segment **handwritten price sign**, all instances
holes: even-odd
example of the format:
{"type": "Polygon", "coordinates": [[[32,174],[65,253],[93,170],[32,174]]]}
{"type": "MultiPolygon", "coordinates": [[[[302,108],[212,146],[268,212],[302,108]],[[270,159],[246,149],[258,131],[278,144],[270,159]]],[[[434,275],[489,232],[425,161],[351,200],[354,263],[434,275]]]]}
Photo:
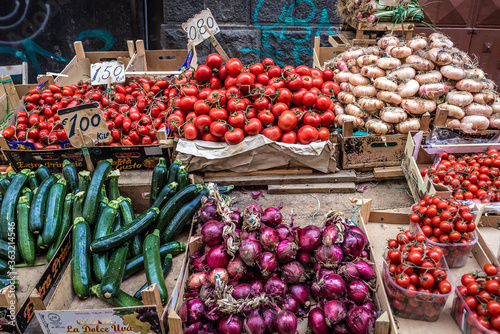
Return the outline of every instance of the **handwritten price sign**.
{"type": "Polygon", "coordinates": [[[90,142],[108,142],[110,139],[110,133],[104,119],[102,111],[97,103],[88,103],[69,108],[60,109],[58,112],[63,126],[72,145],[76,147],[80,147],[90,142]],[[82,135],[79,134],[80,130],[82,135]]]}
{"type": "Polygon", "coordinates": [[[91,84],[96,85],[107,84],[109,79],[111,83],[118,82],[125,82],[125,69],[124,64],[120,61],[112,61],[110,62],[103,62],[95,63],[91,64],[91,84]]]}
{"type": "Polygon", "coordinates": [[[184,29],[187,34],[188,38],[193,41],[194,45],[198,45],[200,43],[204,40],[210,37],[204,26],[206,25],[212,34],[214,35],[220,32],[220,30],[209,8],[207,8],[194,16],[186,22],[182,24],[182,28],[184,29]]]}

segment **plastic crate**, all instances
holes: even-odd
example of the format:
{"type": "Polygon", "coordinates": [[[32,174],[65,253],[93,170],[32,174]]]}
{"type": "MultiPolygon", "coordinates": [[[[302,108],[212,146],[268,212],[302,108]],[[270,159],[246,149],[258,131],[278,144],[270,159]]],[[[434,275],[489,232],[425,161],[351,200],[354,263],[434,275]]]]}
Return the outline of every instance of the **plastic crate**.
{"type": "MultiPolygon", "coordinates": [[[[451,268],[459,268],[465,265],[474,245],[478,242],[478,235],[476,231],[472,231],[472,241],[469,243],[451,243],[447,244],[434,242],[426,238],[427,242],[431,245],[441,247],[443,250],[443,254],[450,269],[451,268]]],[[[418,224],[414,223],[410,223],[410,230],[415,233],[419,234],[423,234],[421,228],[418,224]]]]}
{"type": "MultiPolygon", "coordinates": [[[[449,296],[451,295],[452,291],[447,294],[436,294],[414,291],[410,291],[397,285],[391,277],[389,271],[388,265],[384,262],[383,269],[383,282],[386,289],[389,302],[394,315],[404,318],[432,322],[438,320],[441,312],[444,307],[449,296]]],[[[446,261],[443,257],[441,261],[442,268],[446,271],[449,278],[451,275],[446,261]]],[[[384,258],[386,257],[384,253],[384,258]]]]}

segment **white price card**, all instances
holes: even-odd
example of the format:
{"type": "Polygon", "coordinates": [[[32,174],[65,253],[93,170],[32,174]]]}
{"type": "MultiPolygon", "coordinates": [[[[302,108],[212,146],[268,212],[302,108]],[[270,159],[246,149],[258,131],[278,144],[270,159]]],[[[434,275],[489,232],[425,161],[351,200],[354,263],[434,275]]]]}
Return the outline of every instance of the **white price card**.
{"type": "Polygon", "coordinates": [[[194,16],[186,22],[182,24],[182,27],[185,31],[189,40],[193,41],[194,45],[198,45],[200,43],[204,40],[210,37],[204,26],[206,25],[212,34],[214,35],[220,32],[220,30],[209,8],[207,8],[194,16]]]}
{"type": "Polygon", "coordinates": [[[110,83],[119,82],[125,82],[125,67],[122,61],[111,61],[109,62],[103,62],[95,63],[91,64],[91,84],[96,85],[107,84],[110,79],[110,83]]]}
{"type": "Polygon", "coordinates": [[[111,141],[111,136],[104,119],[102,111],[99,107],[99,103],[95,103],[84,104],[69,108],[59,109],[58,112],[63,126],[72,145],[76,147],[80,147],[93,141],[99,143],[111,141]]]}

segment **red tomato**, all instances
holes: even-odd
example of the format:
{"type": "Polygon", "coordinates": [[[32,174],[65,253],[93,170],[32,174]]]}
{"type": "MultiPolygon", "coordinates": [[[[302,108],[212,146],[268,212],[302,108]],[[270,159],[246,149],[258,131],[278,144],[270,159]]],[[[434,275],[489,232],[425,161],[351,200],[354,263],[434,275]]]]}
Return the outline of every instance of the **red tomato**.
{"type": "Polygon", "coordinates": [[[259,134],[262,128],[262,124],[259,119],[255,118],[250,118],[245,122],[244,129],[245,133],[249,135],[254,135],[259,134]]]}
{"type": "Polygon", "coordinates": [[[205,81],[211,78],[212,74],[212,68],[207,65],[199,65],[196,69],[194,73],[194,79],[200,81],[205,81]]]}
{"type": "Polygon", "coordinates": [[[263,125],[268,125],[274,122],[275,117],[274,116],[271,112],[270,110],[262,110],[258,113],[257,117],[263,125]]]}
{"type": "Polygon", "coordinates": [[[291,144],[296,144],[297,142],[297,134],[293,131],[286,131],[288,132],[284,132],[281,137],[281,142],[291,144]]]}
{"type": "Polygon", "coordinates": [[[321,116],[321,125],[325,127],[327,127],[332,124],[335,118],[335,117],[334,113],[330,110],[326,110],[321,116]]]}
{"type": "Polygon", "coordinates": [[[330,137],[330,131],[325,127],[320,127],[320,129],[318,131],[318,139],[322,141],[327,141],[330,137]]]}
{"type": "Polygon", "coordinates": [[[219,54],[215,53],[211,53],[213,54],[209,54],[206,59],[206,65],[212,69],[216,68],[220,68],[222,64],[222,58],[219,54]]]}
{"type": "Polygon", "coordinates": [[[318,113],[310,112],[306,112],[304,115],[302,120],[305,125],[309,125],[313,127],[317,127],[321,125],[321,117],[318,113]]]}
{"type": "Polygon", "coordinates": [[[234,128],[233,130],[230,130],[225,133],[224,136],[225,141],[229,144],[233,144],[232,145],[240,143],[244,138],[244,133],[242,129],[238,128],[234,128]]]}
{"type": "Polygon", "coordinates": [[[282,133],[281,129],[277,126],[273,126],[269,128],[265,128],[262,132],[262,134],[271,140],[275,141],[279,141],[281,137],[282,133]]]}
{"type": "Polygon", "coordinates": [[[211,123],[209,129],[210,127],[210,133],[214,136],[219,138],[224,136],[224,134],[228,131],[228,127],[224,122],[220,122],[216,121],[211,123]]]}
{"type": "Polygon", "coordinates": [[[242,64],[240,60],[236,58],[231,58],[226,62],[225,67],[228,74],[235,77],[239,75],[242,69],[242,64]]]}
{"type": "Polygon", "coordinates": [[[297,123],[297,119],[294,113],[288,110],[285,110],[280,116],[278,121],[278,125],[281,130],[286,132],[292,130],[296,127],[297,123]]]}

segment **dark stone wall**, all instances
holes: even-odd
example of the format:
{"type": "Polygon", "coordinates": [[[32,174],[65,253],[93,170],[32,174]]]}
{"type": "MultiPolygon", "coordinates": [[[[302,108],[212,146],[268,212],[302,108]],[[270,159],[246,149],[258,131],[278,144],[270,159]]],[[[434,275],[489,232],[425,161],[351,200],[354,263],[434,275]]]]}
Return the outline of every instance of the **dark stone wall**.
{"type": "MultiPolygon", "coordinates": [[[[187,40],[186,33],[182,30],[181,25],[195,14],[206,8],[210,8],[220,29],[220,33],[215,36],[229,57],[238,57],[245,63],[257,62],[266,57],[272,57],[279,65],[290,64],[295,66],[302,65],[312,65],[312,50],[315,36],[321,36],[322,45],[328,45],[327,36],[338,32],[341,20],[336,11],[336,0],[232,0],[164,0],[164,23],[161,27],[161,34],[162,49],[177,49],[186,47],[187,40]]],[[[208,54],[215,51],[207,39],[196,47],[201,63],[208,54]]]]}

